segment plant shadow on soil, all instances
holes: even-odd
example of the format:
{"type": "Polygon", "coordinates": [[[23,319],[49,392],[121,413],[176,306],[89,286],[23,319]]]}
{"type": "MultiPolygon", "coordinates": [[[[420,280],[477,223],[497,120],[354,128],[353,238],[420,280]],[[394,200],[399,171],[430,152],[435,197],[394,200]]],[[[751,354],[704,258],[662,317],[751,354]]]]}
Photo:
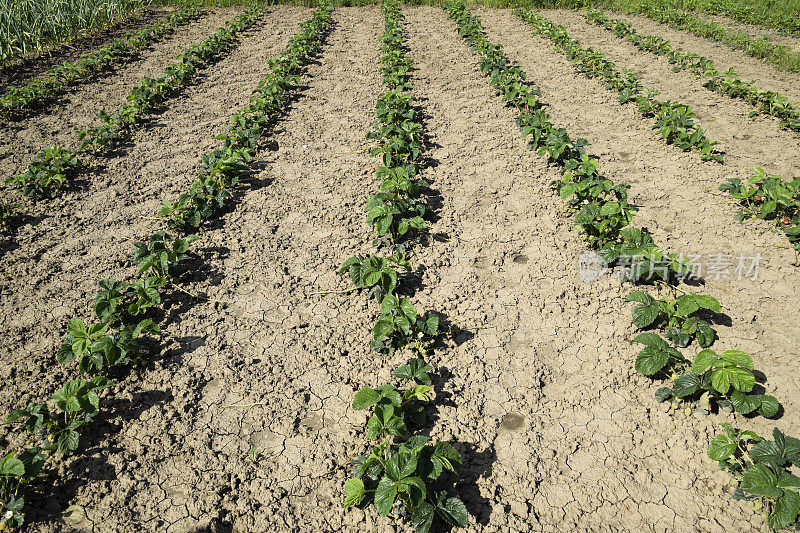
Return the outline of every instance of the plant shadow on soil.
{"type": "Polygon", "coordinates": [[[21,212],[14,212],[6,222],[6,225],[0,231],[0,256],[18,249],[20,246],[15,237],[19,228],[28,225],[32,226],[37,225],[44,220],[44,216],[36,216],[21,212]]]}
{"type": "MultiPolygon", "coordinates": [[[[493,464],[497,458],[493,443],[481,452],[473,442],[451,441],[455,449],[462,455],[462,469],[459,475],[452,478],[456,492],[478,524],[487,525],[493,508],[489,499],[481,495],[476,482],[481,478],[485,478],[491,475],[493,464]]],[[[439,418],[436,406],[445,406],[457,409],[457,405],[454,401],[452,393],[444,390],[444,383],[454,375],[448,367],[440,366],[437,372],[431,375],[436,401],[425,410],[426,418],[426,423],[418,432],[429,436],[431,429],[439,418]]],[[[442,527],[437,530],[450,531],[450,527],[442,527]]]]}
{"type": "Polygon", "coordinates": [[[130,398],[117,398],[110,396],[103,399],[105,409],[95,418],[90,434],[82,436],[79,452],[68,461],[62,463],[61,468],[47,469],[42,481],[43,489],[30,492],[30,512],[26,514],[26,522],[30,525],[45,525],[59,521],[64,513],[78,496],[79,491],[88,484],[115,481],[118,477],[118,471],[107,460],[111,454],[120,454],[126,451],[122,448],[108,445],[107,440],[118,433],[124,420],[136,419],[149,408],[169,402],[172,398],[171,392],[151,390],[133,393],[130,398]],[[66,475],[59,470],[68,470],[66,475]]]}

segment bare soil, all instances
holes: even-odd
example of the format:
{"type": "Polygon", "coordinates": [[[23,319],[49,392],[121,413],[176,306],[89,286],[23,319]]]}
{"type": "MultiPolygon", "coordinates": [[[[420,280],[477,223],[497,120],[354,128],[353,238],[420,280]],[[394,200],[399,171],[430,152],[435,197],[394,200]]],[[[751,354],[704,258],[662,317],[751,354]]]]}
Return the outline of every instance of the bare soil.
{"type": "MultiPolygon", "coordinates": [[[[690,99],[726,144],[726,164],[702,163],[697,156],[665,145],[631,106],[624,106],[600,83],[575,74],[570,63],[508,10],[477,9],[489,34],[541,89],[554,123],[587,140],[609,178],[630,184],[638,219],[666,248],[687,253],[761,253],[758,280],[708,280],[701,290],[722,300],[728,319],[714,348],[747,350],[767,379],[762,385],[782,402],[786,411],[778,421],[669,413],[652,398],[659,385],[634,372],[630,311],[622,301],[630,290],[610,276],[588,284],[579,279],[576,262],[584,246],[549,185],[560,173],[526,147],[513,118],[475,65],[475,59],[441,8],[406,7],[408,56],[415,62],[414,85],[429,137],[425,175],[435,192],[434,240],[414,253],[414,304],[443,314],[455,329],[433,358],[437,406],[431,436],[452,441],[464,457],[464,471],[457,487],[471,514],[469,531],[760,531],[762,521],[747,505],[731,500],[729,480],[704,453],[720,422],[736,422],[768,434],[773,424],[796,436],[800,431],[797,287],[800,276],[783,236],[758,223],[736,224],[734,205],[711,192],[728,176],[745,176],[750,166],[768,166],[789,175],[798,168],[796,141],[769,120],[751,121],[742,107],[704,90],[693,77],[666,72],[660,60],[631,53],[614,37],[557,12],[581,40],[638,69],[667,94],[690,99]]],[[[367,350],[375,307],[362,293],[309,295],[348,287],[334,272],[349,255],[369,252],[372,233],[362,213],[377,163],[364,136],[373,126],[375,101],[383,91],[380,70],[381,13],[375,6],[337,9],[334,28],[317,62],[308,67],[296,100],[255,162],[256,174],[241,187],[235,206],[203,233],[188,287],[224,304],[186,297],[172,298],[164,320],[165,337],[149,362],[114,389],[109,412],[84,439],[81,453],[61,465],[30,499],[32,531],[61,531],[60,513],[76,504],[73,527],[82,531],[411,531],[410,526],[341,506],[345,472],[321,478],[359,442],[364,418],[350,409],[354,389],[386,381],[405,356],[379,356],[367,350]]],[[[203,153],[218,145],[214,138],[268,70],[266,59],[276,56],[311,10],[276,6],[261,26],[243,36],[236,49],[137,133],[131,143],[59,199],[24,206],[30,214],[0,248],[1,401],[9,410],[46,397],[69,374],[55,365],[54,350],[70,316],[89,317],[97,279],[129,276],[132,242],[159,227],[151,217],[161,202],[188,188],[203,153]]],[[[40,136],[3,138],[4,151],[31,152],[51,138],[67,137],[81,119],[77,101],[60,110],[63,121],[34,117],[24,127],[40,136]]],[[[130,79],[111,90],[104,80],[93,89],[117,98],[130,79]]],[[[0,163],[4,171],[25,160],[13,154],[0,163]]],[[[0,440],[3,451],[20,440],[8,432],[0,440]]]]}

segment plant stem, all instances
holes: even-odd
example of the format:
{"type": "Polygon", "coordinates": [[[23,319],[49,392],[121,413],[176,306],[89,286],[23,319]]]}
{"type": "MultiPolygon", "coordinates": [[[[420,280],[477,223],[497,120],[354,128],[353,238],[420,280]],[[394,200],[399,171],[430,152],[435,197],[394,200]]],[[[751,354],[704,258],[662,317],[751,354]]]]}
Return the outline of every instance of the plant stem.
{"type": "Polygon", "coordinates": [[[181,292],[194,298],[208,301],[225,305],[229,303],[202,296],[191,292],[186,289],[182,288],[181,286],[174,282],[170,282],[171,286],[181,292]]]}
{"type": "Polygon", "coordinates": [[[334,468],[319,477],[326,477],[331,474],[332,474],[342,468],[348,463],[349,463],[352,458],[363,446],[367,440],[366,434],[357,447],[351,453],[346,459],[345,461],[339,464],[334,468]]]}
{"type": "Polygon", "coordinates": [[[328,294],[347,293],[355,291],[359,289],[359,287],[352,287],[354,288],[339,290],[334,290],[322,291],[307,293],[307,296],[315,295],[328,294]]]}

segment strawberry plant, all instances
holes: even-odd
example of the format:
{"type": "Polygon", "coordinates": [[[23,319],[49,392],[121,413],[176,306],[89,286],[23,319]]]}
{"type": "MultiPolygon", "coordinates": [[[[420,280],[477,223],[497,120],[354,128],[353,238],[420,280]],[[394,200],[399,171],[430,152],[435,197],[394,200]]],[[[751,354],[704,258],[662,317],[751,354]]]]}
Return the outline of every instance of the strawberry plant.
{"type": "Polygon", "coordinates": [[[433,343],[439,334],[439,318],[436,314],[426,313],[420,316],[408,298],[404,298],[388,293],[381,301],[381,314],[373,329],[373,341],[371,347],[377,351],[390,354],[397,350],[401,350],[412,345],[420,353],[424,351],[424,347],[433,343]]]}
{"type": "Polygon", "coordinates": [[[768,60],[780,69],[792,72],[800,72],[800,56],[785,45],[772,42],[766,37],[754,38],[743,32],[734,32],[713,21],[708,20],[693,13],[677,10],[672,6],[658,5],[648,2],[640,2],[637,9],[638,13],[654,20],[668,25],[674,28],[687,31],[699,36],[723,43],[733,49],[738,49],[751,56],[768,60]]]}
{"type": "Polygon", "coordinates": [[[585,14],[587,20],[603,27],[619,37],[624,38],[640,49],[658,55],[666,56],[674,66],[675,71],[688,69],[697,75],[709,79],[702,85],[709,90],[735,98],[741,99],[757,108],[750,115],[755,116],[762,113],[777,117],[783,127],[800,133],[800,113],[789,103],[787,98],[775,92],[761,89],[752,81],[742,81],[733,68],[723,72],[718,71],[710,59],[672,46],[668,40],[652,35],[640,35],[629,22],[619,19],[612,19],[600,11],[590,11],[585,14]]]}
{"type": "Polygon", "coordinates": [[[200,238],[194,234],[184,237],[171,236],[164,231],[159,231],[152,234],[147,242],[135,242],[134,262],[138,265],[137,276],[150,272],[157,277],[169,279],[178,275],[176,268],[180,263],[188,257],[187,252],[190,244],[200,238]]]}
{"type": "Polygon", "coordinates": [[[717,313],[721,313],[721,307],[718,301],[713,297],[691,293],[687,293],[675,298],[656,299],[646,293],[639,291],[634,291],[626,297],[625,302],[639,302],[632,309],[633,321],[637,328],[641,329],[654,328],[664,330],[664,336],[677,347],[684,348],[694,339],[701,347],[706,348],[713,344],[716,334],[710,323],[698,316],[701,310],[717,313]]]}
{"type": "Polygon", "coordinates": [[[738,431],[728,424],[722,424],[723,432],[714,438],[708,448],[708,456],[719,463],[720,468],[731,473],[738,484],[733,499],[744,499],[752,502],[754,509],[763,511],[763,515],[768,526],[773,529],[797,529],[800,525],[800,478],[791,472],[792,467],[800,467],[800,439],[785,435],[777,428],[773,428],[773,440],[766,440],[751,431],[738,431]]]}
{"type": "MultiPolygon", "coordinates": [[[[42,441],[43,447],[18,455],[19,459],[40,467],[38,451],[59,452],[68,455],[77,450],[81,432],[99,411],[99,390],[110,387],[113,383],[101,374],[124,370],[124,363],[135,362],[141,351],[137,339],[144,333],[159,333],[159,329],[152,319],[142,316],[162,302],[161,289],[168,284],[181,290],[175,277],[195,236],[174,236],[160,230],[143,242],[136,242],[133,260],[138,265],[137,281],[129,283],[109,279],[101,280],[93,309],[99,320],[95,323],[86,323],[78,319],[70,321],[67,333],[58,351],[58,359],[62,362],[76,361],[79,373],[88,377],[70,380],[45,403],[37,403],[11,413],[7,422],[23,424],[33,437],[42,441]]],[[[270,62],[272,71],[260,85],[249,106],[235,115],[250,124],[265,128],[274,123],[284,109],[275,102],[286,102],[300,71],[320,49],[322,39],[330,31],[332,7],[324,3],[290,40],[286,50],[277,60],[270,62]]],[[[204,158],[199,178],[205,185],[214,181],[214,199],[227,200],[231,195],[218,193],[234,186],[256,148],[240,146],[238,139],[244,139],[234,130],[225,149],[215,151],[204,158]]],[[[0,462],[0,528],[20,526],[24,521],[22,487],[39,475],[36,469],[20,470],[16,455],[10,454],[0,462]]],[[[209,218],[215,210],[201,212],[201,218],[209,218]]],[[[224,43],[224,35],[220,34],[214,42],[224,43]]],[[[210,50],[202,53],[213,55],[210,50]]]]}
{"type": "Polygon", "coordinates": [[[72,455],[78,448],[81,429],[93,419],[99,411],[99,397],[97,391],[111,387],[114,383],[105,377],[95,376],[91,380],[79,379],[70,380],[49,399],[56,406],[53,410],[48,404],[40,403],[33,404],[22,410],[14,410],[7,417],[6,424],[24,423],[25,429],[34,437],[43,442],[41,450],[52,451],[57,450],[65,455],[72,455]]]}
{"type": "Polygon", "coordinates": [[[22,492],[25,485],[30,483],[37,478],[46,460],[46,456],[42,454],[40,448],[28,448],[17,455],[14,451],[0,458],[0,530],[10,527],[15,528],[21,527],[25,521],[22,512],[24,505],[24,496],[22,492]]]}
{"type": "Polygon", "coordinates": [[[363,388],[356,393],[352,407],[356,410],[370,409],[364,440],[376,442],[369,453],[353,458],[353,476],[345,484],[345,509],[354,506],[366,508],[373,504],[380,516],[392,514],[407,517],[417,532],[429,532],[435,522],[454,527],[465,527],[468,522],[468,511],[458,496],[450,496],[452,483],[447,473],[458,475],[462,465],[460,454],[452,445],[444,441],[433,443],[429,436],[421,435],[408,436],[411,427],[425,423],[424,405],[431,401],[431,379],[428,372],[434,370],[421,359],[410,359],[408,363],[395,370],[392,375],[409,383],[408,389],[397,390],[391,383],[374,388],[363,388]]]}
{"type": "MultiPolygon", "coordinates": [[[[795,250],[796,254],[800,254],[800,177],[796,177],[790,182],[782,180],[780,176],[767,174],[763,169],[757,168],[754,175],[744,184],[739,178],[730,178],[727,183],[720,186],[720,190],[730,193],[732,197],[739,201],[741,208],[736,217],[740,221],[750,218],[759,218],[773,221],[777,227],[783,230],[795,250]]],[[[794,264],[800,264],[799,260],[794,264]]]]}
{"type": "MultiPolygon", "coordinates": [[[[385,19],[382,66],[383,80],[388,89],[377,101],[375,130],[367,135],[378,142],[371,155],[382,155],[383,166],[377,167],[376,176],[381,181],[379,192],[369,197],[367,204],[368,221],[374,226],[379,238],[373,243],[378,246],[389,245],[394,249],[393,257],[355,256],[347,260],[338,271],[340,275],[348,272],[356,288],[370,288],[369,296],[381,301],[381,313],[373,329],[372,349],[386,354],[409,348],[420,353],[433,344],[439,333],[439,317],[430,313],[420,315],[409,299],[396,295],[400,271],[411,271],[411,266],[404,253],[409,242],[419,242],[419,235],[409,236],[411,229],[422,231],[427,227],[423,218],[428,208],[419,200],[422,190],[430,184],[419,178],[419,160],[424,149],[423,130],[412,104],[410,73],[412,64],[402,53],[403,30],[400,22],[403,17],[394,1],[381,4],[385,19]]],[[[461,455],[447,442],[434,443],[425,435],[408,436],[409,428],[425,423],[424,405],[431,400],[432,387],[429,372],[433,369],[421,359],[412,359],[393,372],[393,376],[410,382],[410,387],[400,391],[390,384],[358,390],[353,402],[354,410],[371,409],[364,438],[358,450],[368,441],[377,441],[369,453],[353,459],[353,477],[344,484],[346,509],[352,506],[365,508],[373,504],[381,516],[392,514],[409,519],[416,531],[429,532],[436,522],[453,527],[467,525],[467,509],[458,497],[451,496],[443,477],[445,470],[457,474],[461,467],[461,455]]]]}
{"type": "Polygon", "coordinates": [[[36,156],[30,166],[25,173],[10,177],[6,180],[7,184],[21,189],[24,195],[43,197],[54,195],[63,185],[68,173],[80,164],[75,154],[59,146],[52,146],[36,156]]]}
{"type": "MultiPolygon", "coordinates": [[[[636,356],[635,368],[640,374],[674,380],[673,388],[664,387],[655,392],[658,401],[672,400],[673,407],[682,404],[698,404],[707,411],[717,407],[731,408],[742,414],[757,413],[766,417],[774,416],[781,409],[775,397],[752,392],[755,387],[752,358],[743,352],[731,350],[718,354],[709,349],[702,350],[692,362],[657,333],[642,332],[632,341],[645,346],[636,356]]],[[[638,302],[633,315],[639,326],[670,329],[670,336],[676,344],[684,344],[688,334],[704,344],[713,342],[713,336],[700,321],[700,312],[717,312],[720,306],[714,298],[688,293],[678,301],[674,294],[673,278],[688,273],[691,263],[677,254],[664,252],[644,229],[621,226],[615,237],[610,230],[605,236],[598,227],[587,230],[596,239],[589,239],[606,263],[631,263],[621,280],[639,283],[653,280],[662,282],[673,290],[673,298],[659,301],[639,291],[628,300],[638,302]]],[[[499,95],[514,95],[505,101],[518,109],[517,123],[525,137],[534,139],[529,143],[530,149],[540,151],[555,128],[540,107],[539,94],[534,88],[526,92],[523,72],[514,72],[507,77],[501,73],[513,67],[500,47],[491,44],[486,38],[479,20],[467,10],[463,2],[446,2],[445,9],[456,23],[458,33],[468,42],[480,65],[499,95]]],[[[572,209],[584,213],[580,221],[589,224],[603,221],[599,211],[607,202],[627,202],[626,191],[600,176],[596,160],[587,155],[583,146],[567,141],[567,136],[560,132],[555,136],[564,140],[551,142],[552,154],[547,150],[539,152],[563,166],[564,176],[551,184],[572,209]],[[595,206],[583,211],[590,203],[595,206]]],[[[780,490],[770,494],[784,499],[775,507],[783,515],[781,521],[772,520],[771,524],[793,523],[796,519],[791,491],[780,490]]],[[[569,40],[565,30],[554,26],[553,34],[557,39],[569,40]]],[[[586,55],[587,60],[602,64],[602,57],[586,55]]],[[[779,474],[766,483],[778,485],[779,474]]]]}
{"type": "Polygon", "coordinates": [[[643,283],[655,281],[670,283],[674,277],[684,275],[691,271],[691,264],[689,260],[675,253],[665,253],[662,248],[655,244],[650,233],[641,228],[627,227],[620,230],[617,240],[605,242],[598,251],[598,255],[608,264],[617,262],[625,266],[620,276],[622,282],[628,281],[634,283],[643,283]]]}
{"type": "Polygon", "coordinates": [[[719,355],[711,349],[705,349],[698,353],[690,365],[677,350],[668,347],[665,341],[655,334],[642,333],[633,341],[647,344],[637,358],[637,371],[646,375],[665,373],[675,382],[673,388],[663,387],[656,391],[656,397],[659,402],[671,400],[674,408],[681,404],[695,404],[706,413],[716,408],[725,408],[746,415],[756,413],[768,418],[776,415],[781,405],[773,396],[752,393],[755,383],[752,360],[748,354],[738,350],[728,350],[719,355]],[[669,358],[665,360],[663,354],[669,352],[669,358]]]}
{"type": "Polygon", "coordinates": [[[11,217],[16,209],[19,207],[19,204],[12,204],[0,203],[0,228],[3,228],[11,217]]]}
{"type": "Polygon", "coordinates": [[[53,147],[39,154],[25,173],[8,179],[8,183],[21,187],[24,193],[39,195],[52,194],[62,186],[67,176],[67,172],[78,164],[78,156],[87,151],[99,157],[131,133],[141,122],[146,113],[184,87],[197,73],[214,63],[234,41],[237,34],[252,26],[264,13],[260,5],[238,16],[201,43],[190,45],[184,53],[179,56],[176,62],[166,68],[164,74],[156,79],[146,78],[131,90],[126,103],[113,113],[102,110],[97,115],[104,121],[100,126],[78,131],[78,148],[72,152],[60,147],[53,147]]]}
{"type": "Polygon", "coordinates": [[[656,93],[642,86],[632,71],[621,71],[601,53],[595,50],[582,48],[576,39],[571,37],[564,26],[558,25],[529,9],[520,9],[515,12],[521,19],[533,26],[538,33],[551,40],[576,66],[576,71],[588,77],[603,79],[609,89],[613,89],[620,92],[620,103],[636,102],[642,115],[656,118],[654,127],[668,144],[673,144],[684,150],[695,150],[703,160],[710,160],[722,162],[722,155],[714,151],[714,146],[719,144],[706,138],[704,131],[694,123],[695,116],[690,107],[681,103],[655,100],[656,93]]]}
{"type": "Polygon", "coordinates": [[[111,329],[108,323],[102,322],[86,325],[79,319],[72,319],[68,326],[68,332],[57,352],[57,359],[59,363],[64,364],[76,359],[79,372],[82,376],[97,374],[110,371],[113,367],[131,362],[139,357],[142,351],[137,339],[143,332],[151,332],[160,335],[160,328],[150,319],[143,319],[134,326],[126,326],[118,330],[111,329]]]}
{"type": "Polygon", "coordinates": [[[400,271],[410,272],[412,269],[409,261],[405,259],[405,254],[397,253],[395,255],[387,258],[375,256],[364,257],[359,255],[347,259],[337,273],[341,275],[348,271],[351,279],[357,288],[369,288],[369,297],[381,301],[387,295],[393,292],[397,286],[400,271]]]}

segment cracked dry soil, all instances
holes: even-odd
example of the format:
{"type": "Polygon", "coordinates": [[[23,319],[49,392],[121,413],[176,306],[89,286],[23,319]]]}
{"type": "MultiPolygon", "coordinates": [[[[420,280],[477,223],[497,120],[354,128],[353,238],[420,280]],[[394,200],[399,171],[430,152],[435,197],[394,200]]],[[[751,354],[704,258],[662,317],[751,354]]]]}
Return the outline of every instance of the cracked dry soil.
{"type": "MultiPolygon", "coordinates": [[[[368,511],[342,509],[344,471],[326,479],[319,476],[348,455],[359,439],[364,416],[349,409],[355,387],[379,384],[405,358],[368,352],[374,306],[363,294],[308,294],[347,286],[334,272],[348,256],[371,251],[372,232],[361,212],[375,172],[365,135],[373,126],[375,101],[383,91],[379,66],[383,18],[375,6],[337,9],[334,28],[316,62],[306,70],[298,97],[255,162],[256,174],[240,189],[235,206],[203,233],[197,247],[203,267],[191,273],[192,288],[228,304],[178,299],[167,312],[163,343],[154,349],[154,360],[114,389],[109,412],[85,437],[82,450],[50,476],[51,486],[31,499],[30,531],[63,531],[59,516],[70,505],[81,506],[72,527],[81,531],[405,531],[411,528],[368,511]]],[[[452,441],[465,460],[457,488],[471,513],[469,531],[761,531],[761,519],[747,506],[731,500],[729,480],[704,453],[724,415],[687,417],[666,412],[652,398],[658,385],[634,373],[630,310],[622,302],[629,290],[610,277],[586,284],[576,274],[582,243],[548,184],[560,174],[525,146],[510,111],[497,99],[450,20],[439,7],[405,7],[408,55],[415,62],[414,91],[427,126],[431,162],[423,172],[442,200],[431,231],[447,236],[415,251],[415,306],[440,312],[463,330],[432,358],[438,399],[431,437],[452,441]]],[[[200,159],[267,70],[265,60],[278,54],[309,9],[276,6],[261,25],[243,35],[236,49],[175,100],[80,189],[43,205],[2,249],[2,400],[9,410],[50,395],[67,374],[56,367],[53,352],[69,315],[88,317],[96,279],[127,274],[130,243],[158,227],[144,217],[189,185],[200,159]]],[[[797,308],[786,303],[797,297],[798,275],[774,249],[780,238],[756,225],[736,225],[732,206],[701,191],[725,172],[660,143],[643,120],[624,107],[600,84],[576,77],[566,60],[506,11],[478,10],[490,35],[542,90],[554,122],[587,139],[611,178],[632,183],[631,194],[658,241],[687,253],[707,244],[764,253],[761,280],[709,284],[708,291],[730,307],[731,327],[720,327],[720,347],[748,349],[787,411],[777,426],[798,434],[797,308]]],[[[749,124],[726,103],[726,122],[749,124]]],[[[730,139],[741,161],[757,155],[730,139]]],[[[80,90],[91,96],[105,90],[100,82],[80,90]]],[[[46,117],[31,119],[31,132],[49,123],[46,117]]],[[[747,421],[765,434],[772,421],[747,421]]],[[[17,439],[3,428],[3,450],[17,439]]],[[[5,137],[6,150],[21,141],[5,137]]],[[[688,91],[688,77],[675,90],[688,91]]]]}

